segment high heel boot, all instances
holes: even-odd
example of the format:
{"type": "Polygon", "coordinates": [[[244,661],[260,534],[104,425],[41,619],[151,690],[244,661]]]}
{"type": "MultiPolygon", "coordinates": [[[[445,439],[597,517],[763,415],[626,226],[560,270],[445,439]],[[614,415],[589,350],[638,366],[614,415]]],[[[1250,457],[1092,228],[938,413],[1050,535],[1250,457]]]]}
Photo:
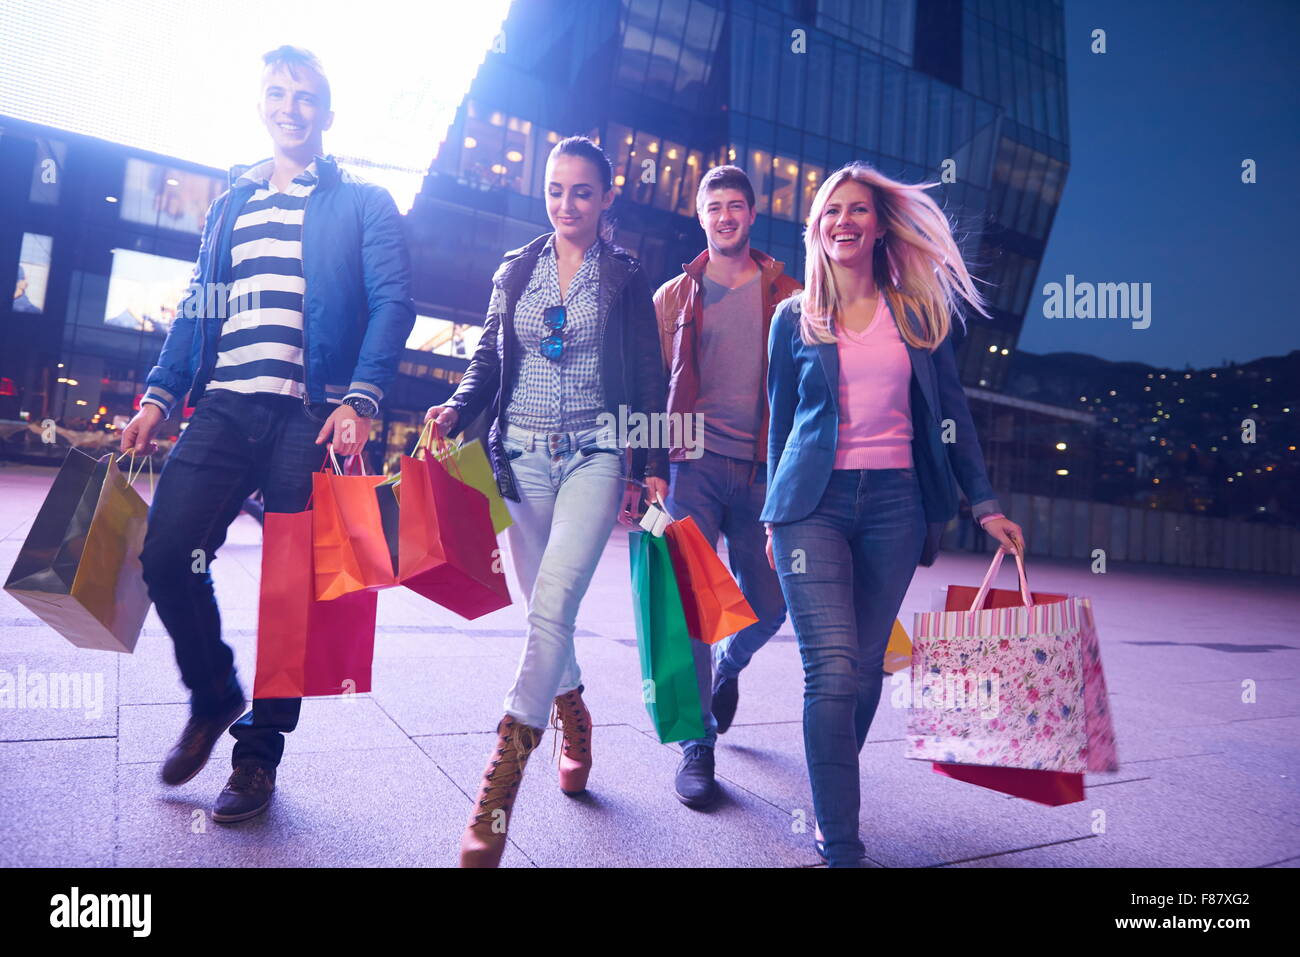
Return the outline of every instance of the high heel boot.
{"type": "Polygon", "coordinates": [[[509,820],[528,757],[541,741],[542,730],[517,721],[509,714],[501,719],[497,729],[497,741],[483,777],[479,794],[461,843],[460,866],[492,868],[498,866],[505,848],[509,820]]]}
{"type": "Polygon", "coordinates": [[[556,697],[554,703],[553,724],[563,736],[563,745],[559,759],[559,779],[561,791],[569,795],[576,795],[585,790],[592,764],[592,754],[591,745],[592,731],[591,717],[581,696],[584,687],[579,687],[556,697]]]}

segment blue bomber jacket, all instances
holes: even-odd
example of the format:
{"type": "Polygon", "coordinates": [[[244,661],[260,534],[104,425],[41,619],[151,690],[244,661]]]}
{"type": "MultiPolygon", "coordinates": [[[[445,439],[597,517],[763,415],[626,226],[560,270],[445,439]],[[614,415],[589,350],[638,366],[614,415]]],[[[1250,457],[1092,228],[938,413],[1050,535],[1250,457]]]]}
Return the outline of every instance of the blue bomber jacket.
{"type": "MultiPolygon", "coordinates": [[[[361,394],[380,404],[395,377],[405,343],[414,323],[415,311],[410,292],[410,257],[397,207],[388,192],[341,169],[333,158],[316,158],[318,181],[304,211],[302,249],[305,284],[303,324],[306,401],[318,403],[361,394]]],[[[145,400],[158,404],[169,414],[188,391],[191,405],[198,401],[215,367],[218,341],[226,312],[225,292],[231,280],[231,235],[234,224],[255,187],[235,182],[248,166],[231,170],[231,187],[214,201],[206,216],[199,253],[190,284],[166,338],[156,365],[147,376],[145,400]]]]}

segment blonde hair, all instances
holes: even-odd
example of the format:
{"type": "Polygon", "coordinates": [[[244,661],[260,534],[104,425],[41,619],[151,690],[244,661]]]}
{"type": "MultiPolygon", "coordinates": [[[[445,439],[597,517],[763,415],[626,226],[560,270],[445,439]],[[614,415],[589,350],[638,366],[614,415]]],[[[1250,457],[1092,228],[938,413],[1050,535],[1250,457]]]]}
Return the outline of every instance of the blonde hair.
{"type": "Polygon", "coordinates": [[[872,277],[891,309],[901,336],[909,345],[934,351],[951,331],[951,317],[960,299],[988,318],[985,303],[965,265],[947,218],[926,191],[937,183],[908,184],[889,178],[868,164],[854,161],[825,179],[814,198],[805,230],[806,261],[804,291],[801,296],[800,325],[803,342],[809,345],[836,341],[833,322],[841,307],[830,259],[823,245],[819,221],[832,193],[850,178],[870,188],[878,222],[887,230],[872,250],[872,277]],[[909,312],[917,318],[919,329],[906,319],[909,312]]]}

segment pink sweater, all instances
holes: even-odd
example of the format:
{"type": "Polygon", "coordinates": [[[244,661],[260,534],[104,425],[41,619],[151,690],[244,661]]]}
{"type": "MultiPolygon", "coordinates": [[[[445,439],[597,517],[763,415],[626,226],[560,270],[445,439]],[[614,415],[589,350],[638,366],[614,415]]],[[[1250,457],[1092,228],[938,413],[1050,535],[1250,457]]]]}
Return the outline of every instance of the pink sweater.
{"type": "Polygon", "coordinates": [[[910,387],[912,368],[907,348],[882,295],[872,320],[865,332],[855,333],[839,327],[836,345],[840,364],[838,444],[834,464],[834,469],[869,469],[910,468],[912,464],[911,444],[913,436],[910,408],[910,387]]]}

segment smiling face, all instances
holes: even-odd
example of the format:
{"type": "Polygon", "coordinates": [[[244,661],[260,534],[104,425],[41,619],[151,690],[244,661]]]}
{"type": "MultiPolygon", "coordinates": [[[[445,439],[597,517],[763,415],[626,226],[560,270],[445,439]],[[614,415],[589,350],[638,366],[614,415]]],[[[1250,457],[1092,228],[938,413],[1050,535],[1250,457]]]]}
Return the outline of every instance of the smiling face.
{"type": "Polygon", "coordinates": [[[599,170],[591,161],[571,154],[561,153],[548,160],[546,172],[546,201],[548,217],[557,234],[585,249],[595,241],[599,230],[601,213],[611,205],[614,197],[613,191],[604,191],[599,170]]]}
{"type": "Polygon", "coordinates": [[[756,218],[756,210],[750,207],[746,195],[739,189],[728,187],[706,190],[703,203],[698,211],[698,218],[705,232],[710,252],[731,256],[744,249],[749,242],[750,230],[756,218]]]}
{"type": "Polygon", "coordinates": [[[272,139],[277,152],[298,159],[308,161],[323,152],[322,136],[332,125],[334,114],[329,109],[328,93],[323,79],[309,68],[297,67],[292,74],[286,66],[266,66],[263,72],[259,114],[272,139]]]}
{"type": "Polygon", "coordinates": [[[872,252],[875,243],[886,231],[877,216],[875,198],[870,187],[851,178],[843,182],[833,190],[821,212],[817,225],[818,234],[823,248],[832,262],[844,268],[870,268],[872,252]]]}

